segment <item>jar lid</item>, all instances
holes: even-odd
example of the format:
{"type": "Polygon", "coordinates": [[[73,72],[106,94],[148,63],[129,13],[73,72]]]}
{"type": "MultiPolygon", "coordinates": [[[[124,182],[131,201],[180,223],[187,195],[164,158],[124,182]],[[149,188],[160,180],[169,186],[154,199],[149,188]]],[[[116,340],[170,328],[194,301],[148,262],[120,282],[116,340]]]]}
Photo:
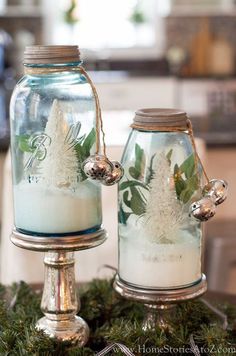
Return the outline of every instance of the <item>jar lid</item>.
{"type": "Polygon", "coordinates": [[[41,46],[36,45],[34,46],[26,46],[24,54],[24,64],[59,64],[79,62],[80,60],[80,52],[78,46],[59,45],[41,46]]]}
{"type": "Polygon", "coordinates": [[[186,113],[183,111],[175,109],[147,108],[149,109],[141,109],[136,111],[134,119],[132,126],[134,128],[153,131],[157,130],[158,131],[169,131],[179,130],[185,131],[187,128],[187,122],[188,118],[186,113]]]}

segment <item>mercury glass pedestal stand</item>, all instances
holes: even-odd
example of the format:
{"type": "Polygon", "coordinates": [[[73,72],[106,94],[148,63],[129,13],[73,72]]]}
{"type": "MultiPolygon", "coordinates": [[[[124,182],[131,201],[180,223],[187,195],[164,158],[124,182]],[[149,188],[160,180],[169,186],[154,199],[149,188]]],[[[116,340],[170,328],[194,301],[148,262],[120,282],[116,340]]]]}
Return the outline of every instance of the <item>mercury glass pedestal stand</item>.
{"type": "Polygon", "coordinates": [[[41,309],[45,316],[36,323],[36,328],[42,330],[48,335],[57,339],[61,342],[67,342],[81,346],[85,345],[89,336],[89,329],[87,323],[81,318],[76,315],[80,308],[80,303],[77,298],[75,285],[74,256],[74,251],[85,250],[102,244],[106,239],[107,235],[105,230],[101,229],[95,232],[88,234],[75,236],[57,237],[39,237],[23,234],[14,229],[11,236],[11,241],[17,246],[26,249],[36,251],[45,251],[45,256],[44,260],[45,268],[45,278],[43,294],[41,304],[41,309]]]}
{"type": "Polygon", "coordinates": [[[158,290],[154,289],[143,289],[129,284],[121,280],[117,274],[114,282],[114,287],[115,291],[123,297],[130,300],[143,303],[147,309],[147,313],[143,322],[143,329],[144,331],[152,329],[154,330],[157,326],[162,329],[167,329],[171,332],[171,327],[169,324],[168,319],[169,315],[176,304],[182,302],[190,300],[199,297],[206,292],[207,288],[206,278],[203,273],[201,280],[197,283],[191,286],[183,288],[166,290],[167,289],[162,289],[158,290]]]}

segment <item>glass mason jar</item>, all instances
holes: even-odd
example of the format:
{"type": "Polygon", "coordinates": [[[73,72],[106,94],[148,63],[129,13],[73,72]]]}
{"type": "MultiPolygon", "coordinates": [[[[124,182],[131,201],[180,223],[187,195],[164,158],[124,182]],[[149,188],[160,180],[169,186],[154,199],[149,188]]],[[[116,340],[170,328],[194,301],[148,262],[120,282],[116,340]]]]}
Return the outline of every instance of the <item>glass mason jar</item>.
{"type": "Polygon", "coordinates": [[[124,170],[124,175],[119,184],[119,276],[123,281],[140,288],[161,289],[169,289],[189,286],[201,280],[201,241],[202,235],[200,223],[193,218],[189,216],[189,207],[192,202],[199,199],[201,191],[200,187],[201,173],[195,159],[195,155],[187,127],[187,118],[186,113],[168,109],[145,109],[136,112],[133,127],[123,154],[122,163],[124,170]]]}
{"type": "Polygon", "coordinates": [[[14,205],[14,215],[16,229],[27,234],[53,236],[90,233],[99,229],[102,222],[101,193],[99,184],[87,179],[81,167],[82,162],[91,154],[95,152],[96,131],[95,126],[95,100],[92,89],[86,78],[78,69],[81,64],[78,46],[33,46],[26,48],[24,60],[25,74],[15,87],[12,97],[10,108],[11,130],[11,148],[13,173],[14,205]]]}

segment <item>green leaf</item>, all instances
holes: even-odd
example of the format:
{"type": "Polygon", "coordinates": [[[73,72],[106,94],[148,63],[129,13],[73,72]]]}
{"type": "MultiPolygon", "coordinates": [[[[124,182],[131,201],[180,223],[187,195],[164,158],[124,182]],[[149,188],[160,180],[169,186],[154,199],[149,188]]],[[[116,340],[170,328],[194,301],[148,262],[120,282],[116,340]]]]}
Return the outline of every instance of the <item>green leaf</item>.
{"type": "Polygon", "coordinates": [[[171,150],[167,153],[166,157],[168,160],[170,164],[171,162],[171,158],[173,151],[173,149],[169,149],[171,150]]]}
{"type": "Polygon", "coordinates": [[[174,173],[175,187],[177,196],[183,203],[187,203],[190,199],[195,191],[198,189],[199,183],[198,176],[195,174],[194,176],[195,166],[194,155],[191,155],[184,161],[180,167],[176,164],[175,163],[174,169],[174,173]],[[184,173],[186,180],[184,180],[180,175],[184,173]]]}
{"type": "Polygon", "coordinates": [[[79,143],[77,143],[74,147],[74,148],[76,151],[76,153],[78,157],[78,159],[79,157],[82,161],[84,157],[82,145],[79,143]]]}
{"type": "Polygon", "coordinates": [[[77,143],[81,144],[85,138],[86,136],[86,134],[83,135],[77,139],[77,143]]]}
{"type": "Polygon", "coordinates": [[[178,165],[179,164],[175,164],[174,169],[174,175],[176,175],[180,174],[180,169],[178,165]]]}
{"type": "Polygon", "coordinates": [[[144,169],[145,165],[145,158],[144,151],[136,142],[135,149],[135,168],[138,173],[138,177],[140,176],[144,169]]]}
{"type": "Polygon", "coordinates": [[[184,204],[188,202],[192,196],[194,192],[195,191],[193,191],[190,189],[186,188],[186,189],[182,191],[180,195],[180,199],[184,204]]]}
{"type": "Polygon", "coordinates": [[[192,154],[181,164],[180,169],[181,173],[184,173],[186,177],[186,178],[190,178],[194,173],[195,169],[195,159],[194,154],[192,154]]]}
{"type": "Polygon", "coordinates": [[[149,170],[149,174],[147,178],[147,183],[148,185],[153,177],[154,173],[153,166],[153,162],[156,154],[155,154],[151,157],[150,161],[150,165],[148,169],[149,170]]]}
{"type": "Polygon", "coordinates": [[[129,192],[126,190],[123,194],[123,201],[127,207],[131,208],[131,200],[128,199],[129,195],[129,192]]]}
{"type": "Polygon", "coordinates": [[[129,217],[132,213],[125,212],[123,209],[122,205],[121,204],[119,210],[118,215],[118,219],[119,223],[127,224],[126,223],[129,217]]]}
{"type": "Polygon", "coordinates": [[[199,182],[198,177],[197,175],[193,175],[191,178],[184,180],[181,176],[177,175],[179,176],[175,177],[175,187],[177,196],[183,203],[187,203],[191,198],[194,193],[198,188],[199,186],[199,182]]]}
{"type": "Polygon", "coordinates": [[[130,167],[129,169],[129,173],[132,178],[137,179],[139,178],[139,171],[134,167],[130,167]]]}
{"type": "Polygon", "coordinates": [[[187,185],[186,183],[181,176],[176,179],[175,180],[175,186],[177,197],[179,198],[182,191],[186,189],[187,185]]]}
{"type": "Polygon", "coordinates": [[[142,183],[138,181],[124,181],[126,182],[122,182],[119,186],[119,189],[122,190],[133,187],[138,186],[139,186],[147,190],[149,190],[147,186],[142,183]]]}
{"type": "Polygon", "coordinates": [[[186,182],[187,188],[193,191],[196,191],[199,187],[199,180],[197,174],[194,175],[190,178],[186,180],[186,182]]]}
{"type": "Polygon", "coordinates": [[[82,146],[83,152],[83,153],[86,159],[90,154],[90,151],[95,142],[96,138],[96,135],[94,127],[87,136],[84,141],[82,146]]]}
{"type": "Polygon", "coordinates": [[[182,190],[179,196],[178,196],[181,201],[183,201],[183,203],[187,203],[191,198],[194,193],[199,187],[199,182],[198,177],[196,174],[189,179],[185,181],[185,189],[182,190]]]}
{"type": "Polygon", "coordinates": [[[33,148],[31,146],[30,148],[29,140],[30,136],[28,135],[22,135],[17,137],[18,141],[19,149],[23,152],[33,152],[33,148]]]}
{"type": "Polygon", "coordinates": [[[84,172],[81,166],[79,168],[80,180],[81,182],[87,179],[88,178],[84,172]]]}
{"type": "Polygon", "coordinates": [[[79,171],[81,178],[82,181],[86,180],[87,178],[81,166],[84,160],[88,157],[89,157],[91,149],[96,139],[95,130],[94,127],[86,137],[85,140],[84,138],[85,136],[84,135],[79,138],[75,146],[74,147],[79,162],[80,168],[79,166],[79,171]],[[82,142],[83,140],[84,139],[84,142],[82,142]]]}
{"type": "Polygon", "coordinates": [[[74,147],[78,156],[78,158],[82,161],[86,159],[90,154],[91,149],[96,139],[95,130],[94,127],[86,137],[83,143],[81,142],[84,137],[83,135],[80,139],[79,139],[77,143],[74,147]]]}
{"type": "Polygon", "coordinates": [[[144,202],[142,197],[136,187],[134,187],[134,186],[130,188],[132,196],[130,201],[131,205],[130,207],[134,214],[139,215],[141,215],[145,213],[145,202],[144,202]]]}

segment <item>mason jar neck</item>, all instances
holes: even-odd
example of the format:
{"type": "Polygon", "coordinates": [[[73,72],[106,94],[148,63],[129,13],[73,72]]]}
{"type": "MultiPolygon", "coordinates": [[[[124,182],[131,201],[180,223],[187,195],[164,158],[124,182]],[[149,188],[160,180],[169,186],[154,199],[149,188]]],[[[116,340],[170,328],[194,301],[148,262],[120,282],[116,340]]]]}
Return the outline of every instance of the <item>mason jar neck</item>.
{"type": "Polygon", "coordinates": [[[31,64],[27,63],[23,63],[24,67],[35,68],[57,68],[66,67],[70,68],[73,67],[77,67],[83,64],[83,61],[81,60],[76,62],[62,63],[37,63],[31,64]]]}
{"type": "Polygon", "coordinates": [[[76,62],[62,63],[45,63],[29,64],[24,63],[24,70],[25,74],[51,74],[59,72],[65,72],[77,70],[81,65],[82,67],[83,61],[81,60],[76,62]]]}

